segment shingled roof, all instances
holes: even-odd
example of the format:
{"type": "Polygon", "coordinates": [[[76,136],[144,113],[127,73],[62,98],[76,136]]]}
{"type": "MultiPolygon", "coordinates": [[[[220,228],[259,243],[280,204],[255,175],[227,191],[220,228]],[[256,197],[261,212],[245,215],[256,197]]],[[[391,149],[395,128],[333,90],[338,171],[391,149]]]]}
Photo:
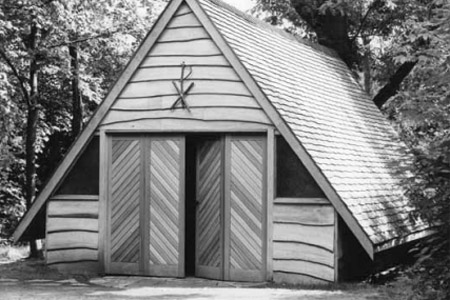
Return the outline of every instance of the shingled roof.
{"type": "Polygon", "coordinates": [[[404,189],[401,182],[405,175],[398,172],[401,165],[405,164],[405,146],[397,137],[392,127],[372,101],[355,80],[347,66],[329,49],[307,43],[257,20],[218,0],[198,0],[201,6],[250,74],[328,180],[331,185],[372,242],[377,250],[385,249],[423,236],[427,233],[425,224],[419,220],[412,220],[409,213],[414,209],[404,194],[404,189]]]}

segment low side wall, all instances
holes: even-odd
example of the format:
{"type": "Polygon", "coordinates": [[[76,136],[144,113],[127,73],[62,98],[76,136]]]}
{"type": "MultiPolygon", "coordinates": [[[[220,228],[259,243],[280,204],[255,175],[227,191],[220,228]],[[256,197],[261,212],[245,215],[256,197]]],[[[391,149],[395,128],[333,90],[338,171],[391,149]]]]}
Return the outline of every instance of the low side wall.
{"type": "Polygon", "coordinates": [[[46,228],[47,232],[46,243],[46,261],[49,266],[55,268],[64,273],[99,273],[98,250],[98,212],[99,214],[98,196],[90,195],[56,195],[48,202],[47,213],[47,224],[46,228]]]}
{"type": "Polygon", "coordinates": [[[273,278],[275,282],[281,282],[293,284],[327,284],[335,281],[334,248],[335,224],[335,213],[334,209],[326,199],[300,199],[277,198],[274,203],[273,228],[273,278]]]}

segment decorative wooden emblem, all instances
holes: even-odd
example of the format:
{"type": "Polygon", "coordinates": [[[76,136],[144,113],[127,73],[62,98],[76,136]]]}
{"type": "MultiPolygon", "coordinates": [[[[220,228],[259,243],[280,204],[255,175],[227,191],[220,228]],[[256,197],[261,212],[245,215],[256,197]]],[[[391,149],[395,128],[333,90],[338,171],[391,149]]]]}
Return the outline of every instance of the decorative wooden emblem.
{"type": "Polygon", "coordinates": [[[190,111],[190,109],[186,101],[186,98],[190,90],[193,88],[194,84],[192,81],[186,89],[184,89],[184,87],[185,81],[189,79],[192,74],[192,66],[190,66],[186,65],[184,61],[181,65],[181,76],[179,81],[178,82],[179,86],[178,86],[176,81],[172,81],[173,84],[178,94],[178,97],[171,107],[171,111],[172,110],[176,109],[179,104],[181,108],[184,108],[190,111]],[[185,73],[187,69],[187,74],[185,74],[185,73]]]}

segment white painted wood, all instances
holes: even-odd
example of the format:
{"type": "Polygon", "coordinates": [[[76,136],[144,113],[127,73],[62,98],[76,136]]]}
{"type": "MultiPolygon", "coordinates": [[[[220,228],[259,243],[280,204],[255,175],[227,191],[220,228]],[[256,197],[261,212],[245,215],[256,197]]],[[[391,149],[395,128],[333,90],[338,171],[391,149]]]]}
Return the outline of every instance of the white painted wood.
{"type": "Polygon", "coordinates": [[[168,118],[166,119],[154,119],[142,120],[124,123],[118,123],[107,125],[102,125],[102,128],[109,133],[133,133],[131,132],[140,133],[146,132],[149,133],[172,132],[264,132],[273,125],[267,124],[254,123],[239,121],[215,121],[193,120],[178,119],[172,118],[168,118]]]}
{"type": "Polygon", "coordinates": [[[164,43],[159,43],[155,44],[154,48],[150,51],[149,56],[172,55],[193,55],[197,56],[208,55],[217,55],[221,54],[219,48],[210,40],[197,40],[193,41],[182,42],[164,43]]]}
{"type": "Polygon", "coordinates": [[[289,241],[298,242],[315,245],[328,249],[332,252],[334,248],[334,226],[329,226],[325,227],[319,226],[307,226],[295,224],[286,224],[274,223],[274,230],[273,237],[275,241],[289,241]]]}
{"type": "Polygon", "coordinates": [[[334,271],[332,267],[326,266],[319,264],[311,262],[296,260],[275,260],[273,264],[274,264],[274,272],[281,271],[291,273],[300,273],[313,276],[317,278],[323,279],[329,281],[334,281],[334,271]]]}
{"type": "MultiPolygon", "coordinates": [[[[128,98],[145,97],[172,94],[176,94],[177,91],[171,81],[155,81],[151,82],[129,83],[125,88],[120,97],[123,98],[128,98]]],[[[195,93],[227,94],[231,93],[234,94],[251,96],[248,90],[243,83],[239,82],[216,81],[204,80],[199,80],[191,81],[189,80],[184,82],[187,88],[192,81],[194,85],[190,92],[195,93]]],[[[175,96],[174,102],[177,98],[175,96]]],[[[189,97],[188,93],[187,100],[189,97]]]]}
{"type": "Polygon", "coordinates": [[[91,249],[68,249],[66,250],[48,251],[47,264],[66,262],[83,261],[96,261],[98,258],[98,251],[91,249]]]}
{"type": "Polygon", "coordinates": [[[334,257],[333,253],[323,249],[308,245],[304,244],[296,243],[290,243],[274,242],[273,246],[274,250],[274,259],[281,259],[302,260],[320,263],[333,267],[334,263],[334,257]]]}
{"type": "Polygon", "coordinates": [[[48,242],[47,247],[49,250],[54,249],[77,248],[82,247],[98,249],[98,233],[85,232],[81,231],[74,231],[70,232],[48,233],[48,242]]]}
{"type": "Polygon", "coordinates": [[[197,26],[201,26],[200,22],[198,20],[195,16],[194,14],[185,14],[187,15],[182,15],[176,16],[171,20],[167,27],[169,28],[178,27],[184,27],[197,26]]]}
{"type": "MultiPolygon", "coordinates": [[[[193,66],[191,69],[192,71],[191,76],[188,78],[193,81],[204,79],[215,80],[213,79],[219,80],[240,81],[240,79],[236,73],[232,68],[225,66],[193,66]]],[[[141,68],[137,70],[137,71],[131,80],[131,82],[158,80],[164,80],[179,81],[181,74],[181,66],[170,67],[164,66],[166,67],[148,68],[141,68]]],[[[186,75],[189,70],[189,69],[186,69],[186,75]]]]}
{"type": "MultiPolygon", "coordinates": [[[[225,107],[227,106],[249,108],[260,108],[253,97],[234,95],[205,95],[189,94],[187,98],[186,98],[191,108],[202,107],[213,107],[220,106],[225,107]]],[[[170,108],[173,104],[177,96],[173,95],[165,96],[151,98],[142,98],[122,99],[118,99],[112,109],[127,110],[153,110],[170,108]]]]}
{"type": "Polygon", "coordinates": [[[66,215],[68,216],[76,214],[83,214],[95,216],[98,216],[98,202],[93,202],[73,201],[66,200],[62,201],[50,201],[48,207],[48,213],[49,217],[56,215],[61,216],[66,215]]]}
{"type": "Polygon", "coordinates": [[[194,28],[185,28],[179,27],[181,28],[175,28],[171,29],[169,28],[164,31],[158,40],[158,42],[170,42],[183,40],[196,39],[206,39],[210,38],[208,34],[202,27],[194,28]]]}
{"type": "Polygon", "coordinates": [[[78,218],[48,218],[47,228],[48,232],[74,230],[98,231],[99,226],[98,219],[78,218]]]}
{"type": "Polygon", "coordinates": [[[200,56],[196,57],[179,55],[181,56],[156,57],[152,56],[146,57],[146,58],[141,65],[141,67],[169,66],[180,66],[183,61],[188,65],[198,66],[201,65],[210,65],[225,66],[229,66],[229,64],[225,57],[221,55],[213,56],[200,56]]]}
{"type": "Polygon", "coordinates": [[[157,119],[174,118],[212,121],[216,120],[227,121],[242,121],[266,124],[270,124],[270,122],[262,111],[258,109],[225,108],[217,107],[213,107],[211,108],[193,108],[189,111],[185,109],[166,110],[146,111],[115,111],[111,110],[106,117],[103,124],[108,124],[122,122],[120,123],[145,119],[157,119]]]}
{"type": "Polygon", "coordinates": [[[276,204],[274,208],[274,222],[295,222],[304,224],[317,225],[327,225],[334,226],[334,208],[330,205],[331,206],[317,205],[294,205],[276,204]]]}

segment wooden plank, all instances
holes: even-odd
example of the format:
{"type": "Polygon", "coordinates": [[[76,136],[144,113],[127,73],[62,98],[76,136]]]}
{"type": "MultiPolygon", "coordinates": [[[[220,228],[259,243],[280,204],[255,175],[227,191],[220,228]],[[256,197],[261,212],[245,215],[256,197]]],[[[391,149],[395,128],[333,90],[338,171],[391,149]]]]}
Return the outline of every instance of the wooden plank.
{"type": "Polygon", "coordinates": [[[147,56],[203,56],[218,55],[222,54],[213,41],[208,39],[209,40],[198,40],[177,42],[163,43],[156,43],[152,49],[147,56]]]}
{"type": "MultiPolygon", "coordinates": [[[[251,97],[243,95],[215,94],[198,94],[192,93],[187,97],[190,108],[215,107],[234,107],[253,108],[257,109],[260,108],[256,101],[251,97]]],[[[177,96],[176,94],[170,94],[170,95],[147,98],[124,98],[126,99],[119,98],[112,108],[112,109],[123,110],[153,110],[170,108],[173,104],[177,96]]]]}
{"type": "Polygon", "coordinates": [[[164,12],[160,17],[142,43],[126,67],[110,90],[102,103],[91,118],[88,124],[69,151],[49,181],[45,186],[38,196],[30,209],[21,221],[15,231],[13,237],[15,241],[19,241],[22,235],[41,208],[59,184],[74,162],[80,155],[91,139],[97,127],[109,109],[112,104],[124,87],[157,39],[168,23],[182,2],[184,0],[174,0],[169,3],[164,12]]]}
{"type": "Polygon", "coordinates": [[[87,201],[97,201],[99,200],[99,196],[97,195],[55,195],[51,197],[51,200],[68,200],[87,201]]]}
{"type": "MultiPolygon", "coordinates": [[[[155,81],[149,82],[128,83],[120,96],[122,98],[144,98],[148,97],[171,94],[177,92],[172,82],[170,81],[155,81]]],[[[194,82],[194,86],[191,90],[192,93],[205,94],[203,93],[212,94],[226,94],[231,92],[237,95],[251,96],[248,90],[242,82],[235,82],[212,80],[194,80],[196,81],[186,80],[184,85],[187,86],[192,82],[194,82]]],[[[189,105],[189,93],[186,98],[189,105]]],[[[174,102],[178,98],[174,97],[174,102]]]]}
{"type": "Polygon", "coordinates": [[[273,278],[275,283],[284,283],[294,285],[320,285],[318,286],[326,285],[330,284],[330,282],[304,275],[300,274],[286,273],[278,272],[274,272],[274,274],[273,278]]]}
{"type": "Polygon", "coordinates": [[[94,249],[66,249],[63,250],[48,251],[47,255],[47,259],[46,263],[49,264],[68,262],[81,261],[98,261],[98,250],[94,249]]]}
{"type": "Polygon", "coordinates": [[[334,282],[338,283],[340,279],[339,276],[339,259],[341,258],[342,252],[342,245],[339,233],[339,217],[336,211],[333,213],[335,214],[334,225],[334,276],[334,282]]]}
{"type": "Polygon", "coordinates": [[[170,42],[183,40],[200,39],[208,39],[210,38],[208,34],[202,27],[194,28],[185,28],[181,27],[179,28],[168,28],[163,32],[158,40],[159,44],[161,42],[170,42]]]}
{"type": "MultiPolygon", "coordinates": [[[[240,82],[240,79],[237,75],[235,71],[231,68],[227,66],[192,66],[191,69],[192,72],[188,80],[196,81],[201,80],[216,80],[235,81],[240,82]]],[[[143,68],[138,69],[133,77],[129,82],[152,81],[165,80],[176,81],[180,81],[181,71],[181,66],[177,66],[171,67],[163,66],[165,67],[143,68]]],[[[173,89],[169,90],[173,92],[173,89]]]]}
{"type": "Polygon", "coordinates": [[[316,181],[322,190],[355,235],[372,260],[374,257],[374,246],[367,234],[348,209],[325,176],[286,123],[279,114],[265,95],[261,90],[255,80],[249,73],[237,56],[200,6],[195,0],[186,0],[187,3],[223,54],[233,67],[269,117],[272,122],[294,151],[306,168],[316,181]]]}
{"type": "Polygon", "coordinates": [[[50,268],[55,269],[64,274],[87,274],[85,275],[92,274],[97,274],[101,273],[101,269],[99,264],[98,262],[90,261],[86,261],[88,262],[83,262],[63,263],[53,264],[49,266],[50,268]]]}
{"type": "Polygon", "coordinates": [[[273,237],[274,241],[281,241],[298,242],[313,245],[324,248],[332,252],[334,248],[334,226],[321,227],[313,226],[307,226],[296,224],[289,224],[275,223],[273,237]]]}
{"type": "Polygon", "coordinates": [[[98,233],[78,231],[73,231],[69,232],[49,233],[48,236],[48,242],[47,247],[49,250],[54,249],[66,249],[83,247],[95,249],[98,249],[98,233]]]}
{"type": "Polygon", "coordinates": [[[100,155],[99,170],[99,204],[98,227],[98,253],[99,269],[105,272],[106,254],[105,248],[106,248],[108,244],[106,240],[110,238],[109,237],[107,227],[107,202],[108,192],[109,156],[108,139],[104,130],[100,130],[99,151],[100,155]]]}
{"type": "Polygon", "coordinates": [[[48,218],[47,229],[49,233],[60,231],[70,231],[74,230],[85,231],[98,232],[99,228],[99,222],[97,219],[75,218],[48,218]]]}
{"type": "Polygon", "coordinates": [[[161,131],[174,133],[187,132],[203,132],[216,132],[220,133],[227,132],[264,132],[269,128],[273,127],[272,125],[240,121],[195,120],[175,118],[166,118],[164,119],[139,120],[132,122],[109,124],[111,125],[102,125],[102,128],[109,133],[160,133],[161,131]]]}
{"type": "Polygon", "coordinates": [[[274,241],[274,260],[278,259],[280,260],[284,259],[295,260],[300,260],[307,261],[324,264],[333,267],[334,263],[334,257],[333,253],[329,251],[322,248],[318,248],[312,245],[302,244],[298,243],[280,242],[274,241]]]}
{"type": "Polygon", "coordinates": [[[184,14],[177,16],[173,17],[169,24],[168,24],[167,28],[182,27],[201,26],[200,22],[198,20],[195,16],[194,14],[184,14]]]}
{"type": "Polygon", "coordinates": [[[273,276],[273,220],[274,218],[273,213],[274,209],[275,187],[275,137],[273,128],[267,130],[267,167],[266,171],[267,181],[266,180],[267,188],[267,210],[266,214],[267,218],[266,225],[267,230],[266,245],[267,252],[266,259],[266,280],[272,280],[273,276]]]}
{"type": "Polygon", "coordinates": [[[188,13],[192,13],[192,10],[184,3],[181,5],[180,6],[175,15],[180,15],[188,13]]]}
{"type": "Polygon", "coordinates": [[[195,66],[206,66],[210,65],[217,66],[229,66],[228,62],[224,56],[219,54],[215,56],[188,56],[184,55],[176,56],[165,56],[167,57],[159,56],[149,56],[145,58],[140,67],[154,67],[175,66],[179,67],[182,62],[184,62],[188,65],[195,66]]]}
{"type": "Polygon", "coordinates": [[[221,121],[242,121],[263,124],[270,124],[270,122],[261,110],[257,109],[225,108],[214,108],[210,108],[192,109],[188,111],[184,109],[170,110],[144,111],[110,111],[102,124],[109,125],[117,123],[124,123],[132,121],[138,121],[148,119],[163,119],[168,118],[173,120],[176,119],[184,120],[184,119],[212,121],[220,120],[221,121]]]}
{"type": "Polygon", "coordinates": [[[80,216],[89,216],[93,218],[97,218],[98,216],[99,206],[98,202],[74,201],[65,200],[63,201],[50,201],[48,205],[48,213],[49,217],[56,216],[67,216],[67,217],[79,215],[80,216]]]}
{"type": "Polygon", "coordinates": [[[307,275],[316,278],[324,280],[331,282],[334,282],[334,269],[331,267],[316,263],[298,260],[274,260],[274,272],[294,273],[307,275]]]}
{"type": "Polygon", "coordinates": [[[230,244],[231,236],[230,232],[231,216],[231,210],[230,206],[231,198],[230,192],[231,188],[231,175],[230,177],[231,169],[231,139],[229,135],[225,135],[223,139],[223,159],[222,163],[223,167],[223,192],[222,196],[224,202],[222,206],[222,211],[223,219],[222,217],[223,239],[223,280],[230,280],[230,264],[231,248],[230,244]]]}
{"type": "Polygon", "coordinates": [[[221,138],[215,139],[207,139],[198,144],[196,158],[196,199],[198,202],[196,209],[196,276],[219,280],[223,278],[223,252],[223,241],[222,236],[223,232],[222,219],[223,217],[221,212],[222,208],[223,182],[223,147],[221,138]]]}
{"type": "Polygon", "coordinates": [[[331,204],[329,200],[325,198],[283,198],[279,197],[275,199],[275,204],[314,204],[318,205],[322,204],[323,205],[327,205],[331,204]]]}
{"type": "Polygon", "coordinates": [[[302,205],[280,204],[276,204],[274,208],[274,222],[283,222],[296,223],[308,225],[327,225],[334,226],[334,208],[330,205],[331,206],[317,205],[302,205]]]}

